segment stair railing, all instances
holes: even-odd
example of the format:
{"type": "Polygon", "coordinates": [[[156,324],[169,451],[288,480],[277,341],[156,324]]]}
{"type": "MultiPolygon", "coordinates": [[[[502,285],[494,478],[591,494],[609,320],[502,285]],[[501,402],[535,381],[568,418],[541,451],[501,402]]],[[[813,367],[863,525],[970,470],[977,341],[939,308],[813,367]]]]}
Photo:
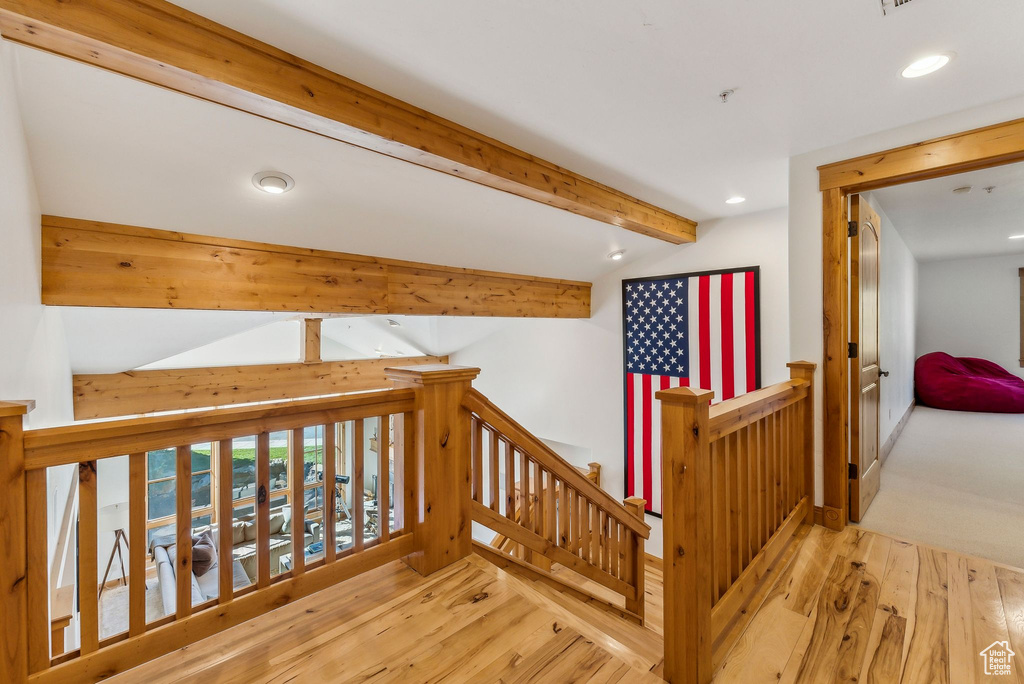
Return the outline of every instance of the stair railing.
{"type": "Polygon", "coordinates": [[[769,585],[765,578],[779,570],[775,564],[802,523],[813,523],[814,464],[813,459],[813,362],[790,362],[791,380],[710,406],[714,392],[683,387],[660,391],[656,396],[662,403],[665,679],[674,684],[706,684],[741,630],[734,628],[739,620],[749,619],[752,597],[769,585]]]}
{"type": "MultiPolygon", "coordinates": [[[[601,605],[641,624],[644,616],[644,541],[649,537],[649,528],[642,520],[643,501],[629,507],[619,502],[475,390],[468,391],[462,405],[471,413],[473,429],[471,473],[472,495],[472,519],[524,549],[524,557],[515,564],[536,579],[559,584],[559,589],[582,593],[546,572],[551,563],[559,564],[622,596],[623,605],[601,605]]],[[[513,564],[512,556],[497,553],[489,546],[477,545],[477,552],[504,565],[513,564]]],[[[589,594],[585,598],[592,603],[606,603],[589,594]]]]}

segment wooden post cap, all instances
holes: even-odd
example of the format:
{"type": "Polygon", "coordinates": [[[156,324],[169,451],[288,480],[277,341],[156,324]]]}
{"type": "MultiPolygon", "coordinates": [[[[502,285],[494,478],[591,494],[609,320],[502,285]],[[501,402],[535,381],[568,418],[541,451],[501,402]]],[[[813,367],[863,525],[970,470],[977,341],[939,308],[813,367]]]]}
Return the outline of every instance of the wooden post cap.
{"type": "Polygon", "coordinates": [[[24,415],[33,410],[35,406],[35,400],[14,400],[10,401],[0,401],[0,418],[12,416],[24,415]]]}
{"type": "Polygon", "coordinates": [[[683,404],[692,405],[690,404],[710,403],[715,395],[712,390],[696,389],[688,387],[678,387],[665,390],[658,391],[655,396],[659,400],[666,403],[683,404]]]}
{"type": "Polygon", "coordinates": [[[480,373],[480,368],[459,366],[444,364],[423,364],[425,365],[393,367],[384,369],[385,377],[389,380],[404,384],[425,385],[455,382],[473,381],[480,373]]]}
{"type": "Polygon", "coordinates": [[[787,363],[787,367],[793,369],[803,369],[816,370],[817,364],[813,362],[805,361],[795,361],[787,363]]]}

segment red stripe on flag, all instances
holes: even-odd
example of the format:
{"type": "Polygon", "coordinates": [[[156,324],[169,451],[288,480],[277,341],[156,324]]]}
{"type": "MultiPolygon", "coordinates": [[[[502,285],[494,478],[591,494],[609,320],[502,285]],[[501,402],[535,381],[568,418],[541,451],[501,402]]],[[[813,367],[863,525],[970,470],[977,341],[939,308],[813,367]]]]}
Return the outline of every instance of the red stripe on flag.
{"type": "Polygon", "coordinates": [[[734,347],[733,326],[733,273],[723,273],[721,277],[721,315],[722,373],[722,400],[727,400],[735,397],[735,381],[734,368],[736,352],[734,347]]]}
{"type": "Polygon", "coordinates": [[[756,377],[756,354],[755,337],[756,333],[754,272],[749,270],[745,275],[745,324],[746,332],[745,336],[746,348],[746,372],[747,392],[757,390],[756,377]]]}
{"type": "Polygon", "coordinates": [[[634,403],[633,374],[627,372],[626,391],[626,408],[627,416],[626,420],[627,428],[627,466],[626,470],[627,482],[627,491],[630,496],[635,496],[635,485],[634,468],[636,456],[634,446],[634,423],[635,419],[634,412],[634,403]]]}
{"type": "Polygon", "coordinates": [[[700,357],[699,379],[698,386],[703,389],[711,389],[711,362],[710,339],[710,276],[700,276],[699,281],[698,326],[700,357]]]}
{"type": "Polygon", "coordinates": [[[647,502],[647,508],[650,510],[652,489],[652,445],[651,434],[653,418],[652,413],[652,380],[650,375],[642,374],[643,427],[643,497],[647,502]]]}

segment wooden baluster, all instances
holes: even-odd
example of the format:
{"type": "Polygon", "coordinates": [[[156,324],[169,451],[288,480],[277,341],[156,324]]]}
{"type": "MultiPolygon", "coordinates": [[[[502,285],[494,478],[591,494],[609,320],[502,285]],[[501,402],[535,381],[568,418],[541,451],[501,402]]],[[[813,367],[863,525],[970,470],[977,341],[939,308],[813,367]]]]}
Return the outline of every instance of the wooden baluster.
{"type": "Polygon", "coordinates": [[[546,499],[545,507],[546,521],[546,538],[553,543],[557,543],[559,536],[557,526],[556,487],[556,479],[554,473],[546,470],[546,482],[544,492],[546,499]]]}
{"type": "Polygon", "coordinates": [[[556,535],[556,542],[559,547],[566,549],[570,549],[569,518],[568,489],[564,480],[556,480],[555,484],[557,497],[557,517],[558,529],[556,535]]]}
{"type": "Polygon", "coordinates": [[[589,557],[589,510],[588,503],[582,492],[576,491],[577,509],[577,522],[579,530],[578,537],[578,548],[577,552],[580,557],[586,561],[589,557]]]}
{"type": "Polygon", "coordinates": [[[616,519],[609,517],[609,545],[610,549],[609,558],[609,573],[616,577],[619,577],[619,555],[620,551],[619,536],[619,530],[620,526],[616,519]]]}
{"type": "Polygon", "coordinates": [[[664,623],[665,660],[664,677],[667,681],[707,684],[712,678],[712,575],[706,571],[711,562],[712,513],[710,496],[712,485],[709,450],[709,404],[715,393],[710,391],[682,387],[659,391],[655,397],[662,401],[663,497],[664,590],[665,594],[664,623]]]}
{"type": "MultiPolygon", "coordinates": [[[[519,452],[520,458],[519,507],[520,525],[528,530],[532,529],[531,524],[531,508],[530,503],[531,499],[530,484],[530,462],[528,456],[525,452],[519,452]]],[[[533,553],[524,547],[522,548],[522,558],[528,562],[532,562],[533,553]]]]}
{"type": "Polygon", "coordinates": [[[416,469],[417,439],[413,412],[406,412],[403,416],[403,423],[404,437],[403,444],[404,448],[403,459],[403,489],[405,496],[402,519],[404,532],[412,532],[418,503],[418,493],[419,489],[418,474],[416,469]]]}
{"type": "Polygon", "coordinates": [[[799,450],[801,481],[801,491],[800,495],[808,497],[807,510],[805,516],[805,522],[813,525],[814,517],[814,485],[815,481],[814,466],[814,375],[816,364],[804,361],[788,363],[792,379],[799,379],[808,381],[809,385],[806,398],[800,402],[801,408],[798,416],[797,441],[799,450]]]}
{"type": "Polygon", "coordinates": [[[144,633],[146,629],[146,592],[147,522],[146,499],[147,476],[146,469],[146,453],[133,453],[129,457],[129,484],[128,488],[129,520],[129,636],[133,637],[144,633]]]}
{"type": "Polygon", "coordinates": [[[776,475],[775,479],[776,487],[774,499],[775,509],[775,530],[779,528],[785,516],[783,509],[783,495],[784,489],[783,484],[784,466],[783,443],[783,428],[781,419],[779,413],[773,413],[774,429],[775,451],[775,461],[776,475]]]}
{"type": "Polygon", "coordinates": [[[780,507],[780,522],[785,519],[789,511],[790,466],[791,462],[789,451],[789,432],[788,407],[784,407],[779,410],[780,432],[780,451],[781,491],[779,499],[780,507]]]}
{"type": "Polygon", "coordinates": [[[760,545],[762,549],[770,536],[770,521],[768,503],[769,482],[768,455],[768,448],[766,434],[767,418],[763,418],[757,422],[757,446],[759,477],[759,506],[760,528],[760,545]]]}
{"type": "Polygon", "coordinates": [[[192,508],[191,485],[191,446],[178,446],[176,452],[176,525],[177,529],[176,542],[176,618],[181,619],[190,616],[192,608],[192,557],[191,514],[192,508]]]}
{"type": "MultiPolygon", "coordinates": [[[[337,494],[336,477],[337,451],[337,424],[329,423],[323,426],[324,433],[323,498],[324,512],[323,519],[325,559],[325,564],[334,562],[337,556],[336,519],[337,494]]],[[[403,453],[400,444],[399,430],[396,429],[396,474],[402,471],[397,457],[403,453]]],[[[398,504],[404,499],[400,496],[396,496],[395,517],[397,526],[401,517],[398,504]]]]}
{"type": "Polygon", "coordinates": [[[304,482],[304,428],[295,428],[290,431],[289,445],[288,478],[290,487],[291,513],[291,576],[296,577],[305,573],[305,547],[304,540],[305,534],[304,501],[305,497],[304,482]]]}
{"type": "Polygon", "coordinates": [[[722,440],[725,444],[726,452],[726,464],[729,482],[728,486],[730,503],[728,507],[730,544],[730,569],[729,586],[736,580],[742,568],[742,559],[740,548],[742,504],[740,500],[742,493],[740,478],[738,446],[735,432],[722,440]]]}
{"type": "Polygon", "coordinates": [[[601,512],[596,503],[590,503],[590,535],[589,562],[594,565],[600,567],[601,565],[601,535],[600,518],[601,512]]]}
{"type": "MultiPolygon", "coordinates": [[[[626,609],[636,614],[643,620],[645,613],[645,602],[646,560],[644,550],[644,539],[633,532],[624,528],[627,537],[625,559],[627,566],[625,574],[636,593],[636,598],[626,598],[625,605],[626,609]]],[[[624,504],[631,513],[642,521],[644,520],[646,500],[636,497],[624,499],[624,504]]]]}
{"type": "Polygon", "coordinates": [[[489,434],[490,478],[491,497],[489,502],[491,510],[495,512],[500,512],[500,467],[498,434],[496,430],[490,429],[489,434]]]}
{"type": "Polygon", "coordinates": [[[566,500],[565,517],[565,522],[568,532],[568,543],[567,550],[578,556],[579,539],[578,510],[577,500],[575,490],[564,484],[566,500]]]}
{"type": "Polygon", "coordinates": [[[379,418],[380,423],[378,445],[378,503],[379,536],[382,542],[390,541],[390,437],[389,416],[384,415],[379,418]]]}
{"type": "Polygon", "coordinates": [[[774,414],[769,414],[764,418],[765,438],[765,456],[767,476],[767,494],[766,507],[768,519],[767,532],[769,539],[777,527],[775,499],[777,493],[776,486],[777,477],[776,460],[775,418],[774,414]]]}
{"type": "Polygon", "coordinates": [[[49,588],[48,574],[47,525],[47,493],[45,468],[25,472],[25,501],[30,502],[26,511],[26,537],[28,541],[26,549],[26,571],[28,672],[33,673],[49,668],[50,648],[50,622],[47,608],[49,588]]]}
{"type": "Polygon", "coordinates": [[[98,601],[97,517],[97,498],[96,461],[79,463],[79,567],[80,635],[81,653],[84,655],[97,650],[99,638],[98,601]]]}
{"type": "Polygon", "coordinates": [[[711,460],[714,474],[712,480],[714,489],[713,532],[712,542],[714,550],[714,564],[717,581],[717,589],[714,594],[715,601],[725,592],[729,585],[729,539],[728,508],[729,504],[727,471],[722,439],[710,445],[711,460]]]}
{"type": "Polygon", "coordinates": [[[364,548],[364,526],[365,522],[364,501],[364,419],[355,419],[354,424],[354,461],[352,479],[352,507],[354,520],[352,529],[353,545],[356,553],[364,548]]]}
{"type": "MultiPolygon", "coordinates": [[[[233,566],[233,445],[232,439],[225,439],[218,442],[215,450],[217,461],[217,491],[218,545],[218,580],[219,590],[218,603],[223,605],[233,600],[234,587],[233,566]]],[[[145,473],[143,472],[143,488],[145,485],[145,473]]],[[[143,511],[143,528],[145,521],[145,512],[143,511]]]]}
{"type": "Polygon", "coordinates": [[[531,461],[533,470],[532,477],[531,499],[533,508],[531,516],[532,526],[532,531],[541,536],[545,536],[544,524],[546,519],[545,515],[543,493],[543,469],[538,461],[531,461]]]}
{"type": "Polygon", "coordinates": [[[482,504],[484,500],[482,489],[483,478],[482,474],[483,466],[483,430],[481,421],[475,416],[472,417],[472,440],[471,444],[472,452],[472,492],[473,500],[482,504]]]}
{"type": "Polygon", "coordinates": [[[256,517],[257,545],[257,587],[261,589],[270,585],[269,545],[269,530],[270,448],[270,436],[268,432],[261,432],[257,437],[256,481],[257,487],[256,517]]]}
{"type": "Polygon", "coordinates": [[[505,456],[505,474],[506,478],[505,515],[509,520],[516,520],[516,487],[514,450],[511,443],[503,440],[505,456]]]}
{"type": "Polygon", "coordinates": [[[746,564],[750,565],[761,548],[758,542],[758,455],[756,450],[757,446],[754,441],[754,425],[749,425],[742,429],[743,448],[746,476],[746,564]]]}

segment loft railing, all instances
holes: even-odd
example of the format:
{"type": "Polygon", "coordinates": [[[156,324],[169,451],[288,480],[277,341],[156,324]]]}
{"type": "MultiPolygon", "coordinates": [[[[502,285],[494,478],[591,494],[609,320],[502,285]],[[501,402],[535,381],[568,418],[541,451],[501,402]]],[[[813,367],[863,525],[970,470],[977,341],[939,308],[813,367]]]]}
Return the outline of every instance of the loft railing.
{"type": "Polygon", "coordinates": [[[426,575],[471,553],[468,481],[470,418],[460,404],[478,370],[440,365],[387,369],[394,389],[275,404],[32,430],[21,429],[29,404],[0,401],[0,544],[6,559],[0,566],[0,625],[5,644],[0,654],[0,682],[94,682],[399,558],[426,575]],[[77,504],[71,528],[77,530],[77,590],[70,629],[65,626],[66,610],[51,599],[47,541],[50,522],[47,518],[47,468],[75,465],[77,504]],[[125,575],[108,550],[100,547],[104,521],[123,514],[125,575]],[[216,567],[197,576],[212,547],[216,550],[216,567]],[[152,519],[173,521],[168,530],[150,530],[152,519]],[[120,592],[118,611],[113,609],[108,592],[120,592]],[[113,580],[100,584],[104,568],[113,569],[113,580]]]}
{"type": "Polygon", "coordinates": [[[748,616],[748,605],[801,523],[813,523],[813,363],[791,362],[791,380],[710,407],[713,392],[680,387],[657,393],[662,403],[664,497],[665,679],[676,684],[708,684],[714,669],[741,630],[729,628],[748,616]]]}
{"type": "Polygon", "coordinates": [[[472,415],[472,519],[524,549],[520,558],[477,543],[477,552],[505,567],[514,567],[559,588],[641,624],[644,616],[644,541],[649,537],[649,528],[642,520],[643,501],[629,507],[621,504],[475,390],[468,391],[462,404],[472,415]],[[555,562],[623,596],[623,606],[610,604],[563,582],[547,571],[555,562]]]}

